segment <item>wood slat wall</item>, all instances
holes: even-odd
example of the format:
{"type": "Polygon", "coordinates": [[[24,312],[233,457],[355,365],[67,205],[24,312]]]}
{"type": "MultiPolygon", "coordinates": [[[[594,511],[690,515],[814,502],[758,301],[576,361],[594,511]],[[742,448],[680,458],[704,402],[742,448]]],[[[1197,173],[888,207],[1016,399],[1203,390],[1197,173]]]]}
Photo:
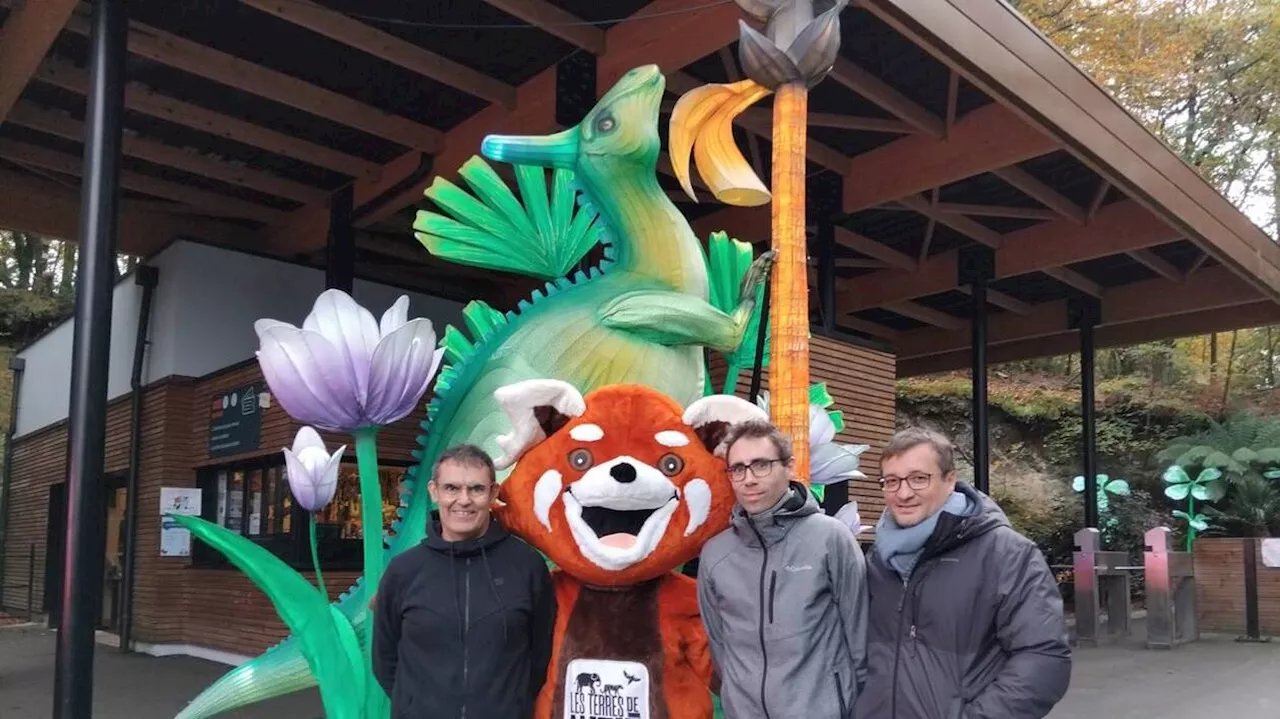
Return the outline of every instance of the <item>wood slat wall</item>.
{"type": "MultiPolygon", "coordinates": [[[[1196,539],[1193,550],[1194,571],[1196,576],[1197,620],[1201,631],[1242,634],[1246,632],[1246,608],[1244,572],[1244,539],[1207,537],[1196,539]]],[[[1260,539],[1252,539],[1257,544],[1256,555],[1260,632],[1273,635],[1280,633],[1280,568],[1263,566],[1260,539]]]]}
{"type": "MultiPolygon", "coordinates": [[[[883,497],[878,485],[880,453],[894,431],[896,367],[895,358],[890,354],[820,336],[810,338],[810,379],[813,384],[825,382],[835,403],[833,408],[843,411],[845,428],[837,437],[838,443],[865,444],[870,446],[861,456],[860,468],[868,479],[850,482],[849,497],[857,500],[863,524],[873,525],[884,508],[883,497]]],[[[714,352],[711,356],[711,372],[713,385],[717,391],[723,389],[726,366],[714,352]]],[[[735,394],[749,398],[752,372],[748,370],[740,373],[735,394]]],[[[768,366],[761,373],[761,390],[768,390],[768,366]]],[[[868,541],[875,536],[870,528],[859,540],[868,541]]]]}
{"type": "MultiPolygon", "coordinates": [[[[151,643],[187,643],[253,656],[288,635],[268,600],[239,570],[193,567],[190,558],[160,558],[160,532],[159,497],[161,486],[195,487],[199,468],[278,453],[292,442],[297,426],[275,402],[263,413],[260,449],[237,456],[208,458],[208,409],[213,398],[228,390],[262,379],[257,362],[249,362],[204,379],[169,378],[144,389],[141,468],[139,484],[134,613],[135,640],[151,643]]],[[[862,456],[862,466],[869,479],[851,485],[851,495],[858,499],[864,522],[873,522],[883,507],[876,483],[880,451],[894,429],[894,356],[816,336],[811,343],[813,382],[825,381],[847,424],[838,441],[871,445],[862,456]]],[[[19,439],[14,446],[10,524],[3,606],[19,613],[26,611],[26,589],[14,587],[27,576],[27,548],[34,545],[36,557],[34,605],[42,606],[48,497],[51,485],[66,480],[66,426],[65,421],[19,439]]],[[[124,474],[128,469],[130,405],[127,396],[111,403],[108,413],[106,472],[124,474]]],[[[380,462],[409,462],[425,412],[425,398],[419,411],[380,433],[380,462]]],[[[326,575],[326,587],[335,598],[355,580],[355,572],[335,572],[326,575]]],[[[351,437],[323,434],[329,445],[347,444],[354,457],[351,437]]],[[[724,364],[713,357],[713,381],[722,386],[724,364]]],[[[737,393],[746,397],[751,379],[749,371],[739,378],[737,393]]]]}

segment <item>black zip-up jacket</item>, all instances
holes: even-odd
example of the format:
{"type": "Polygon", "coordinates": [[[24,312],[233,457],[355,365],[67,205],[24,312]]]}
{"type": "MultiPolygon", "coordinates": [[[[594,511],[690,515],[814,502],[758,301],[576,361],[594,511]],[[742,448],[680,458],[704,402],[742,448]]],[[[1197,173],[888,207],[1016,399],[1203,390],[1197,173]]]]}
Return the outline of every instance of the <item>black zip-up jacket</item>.
{"type": "Polygon", "coordinates": [[[971,515],[962,517],[943,511],[906,583],[873,549],[868,562],[869,611],[868,656],[869,677],[855,711],[858,719],[1036,719],[1043,718],[1066,693],[1071,673],[1071,656],[1063,614],[1063,605],[1054,576],[1036,545],[1015,531],[994,501],[960,481],[955,487],[979,508],[971,515]]]}
{"type": "Polygon", "coordinates": [[[391,699],[391,716],[398,719],[522,719],[531,717],[536,697],[544,682],[551,652],[556,606],[554,591],[545,561],[534,549],[506,531],[494,518],[482,538],[451,543],[441,539],[438,513],[433,513],[427,539],[391,560],[374,599],[373,669],[377,679],[391,699]]]}

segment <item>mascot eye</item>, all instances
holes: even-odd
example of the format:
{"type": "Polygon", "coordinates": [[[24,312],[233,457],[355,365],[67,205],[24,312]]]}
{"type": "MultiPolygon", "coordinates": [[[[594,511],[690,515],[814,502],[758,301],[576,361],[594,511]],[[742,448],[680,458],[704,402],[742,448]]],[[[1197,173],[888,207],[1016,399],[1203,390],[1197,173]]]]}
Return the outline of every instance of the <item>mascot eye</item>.
{"type": "Polygon", "coordinates": [[[568,455],[568,459],[570,466],[579,471],[587,470],[593,463],[591,452],[583,447],[572,452],[568,455]]]}
{"type": "Polygon", "coordinates": [[[597,120],[595,126],[597,131],[603,133],[607,133],[614,129],[616,125],[615,119],[610,115],[604,115],[597,120]]]}
{"type": "Polygon", "coordinates": [[[684,463],[681,457],[675,454],[666,454],[658,461],[658,467],[666,476],[674,476],[680,473],[684,467],[684,463]]]}

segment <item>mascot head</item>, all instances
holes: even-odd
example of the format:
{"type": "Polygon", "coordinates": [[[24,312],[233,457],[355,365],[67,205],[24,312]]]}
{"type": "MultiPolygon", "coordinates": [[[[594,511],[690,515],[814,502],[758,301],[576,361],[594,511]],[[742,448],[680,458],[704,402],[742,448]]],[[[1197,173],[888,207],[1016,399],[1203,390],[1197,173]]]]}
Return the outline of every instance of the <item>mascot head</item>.
{"type": "Polygon", "coordinates": [[[722,395],[701,398],[685,410],[664,394],[640,385],[613,385],[596,390],[584,398],[572,385],[554,380],[531,380],[500,388],[495,395],[509,416],[514,431],[497,439],[505,454],[496,463],[501,468],[516,466],[502,484],[495,512],[504,526],[543,552],[565,572],[585,583],[601,586],[624,586],[655,578],[696,556],[703,543],[727,526],[734,498],[722,459],[715,453],[730,426],[749,420],[768,419],[763,410],[737,397],[722,395]]]}

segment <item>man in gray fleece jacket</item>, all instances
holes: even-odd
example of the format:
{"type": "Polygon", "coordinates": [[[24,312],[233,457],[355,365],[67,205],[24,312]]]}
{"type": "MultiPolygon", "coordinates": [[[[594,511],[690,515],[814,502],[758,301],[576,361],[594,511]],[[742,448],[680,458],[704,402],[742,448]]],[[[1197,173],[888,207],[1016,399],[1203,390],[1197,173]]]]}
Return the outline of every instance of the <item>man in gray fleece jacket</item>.
{"type": "Polygon", "coordinates": [[[793,478],[790,442],[768,422],[749,422],[734,427],[725,441],[726,462],[736,498],[730,528],[710,540],[701,551],[697,581],[700,609],[720,683],[720,699],[727,719],[780,719],[803,716],[809,719],[850,719],[864,683],[867,610],[864,557],[848,525],[821,512],[812,494],[793,478]]]}

